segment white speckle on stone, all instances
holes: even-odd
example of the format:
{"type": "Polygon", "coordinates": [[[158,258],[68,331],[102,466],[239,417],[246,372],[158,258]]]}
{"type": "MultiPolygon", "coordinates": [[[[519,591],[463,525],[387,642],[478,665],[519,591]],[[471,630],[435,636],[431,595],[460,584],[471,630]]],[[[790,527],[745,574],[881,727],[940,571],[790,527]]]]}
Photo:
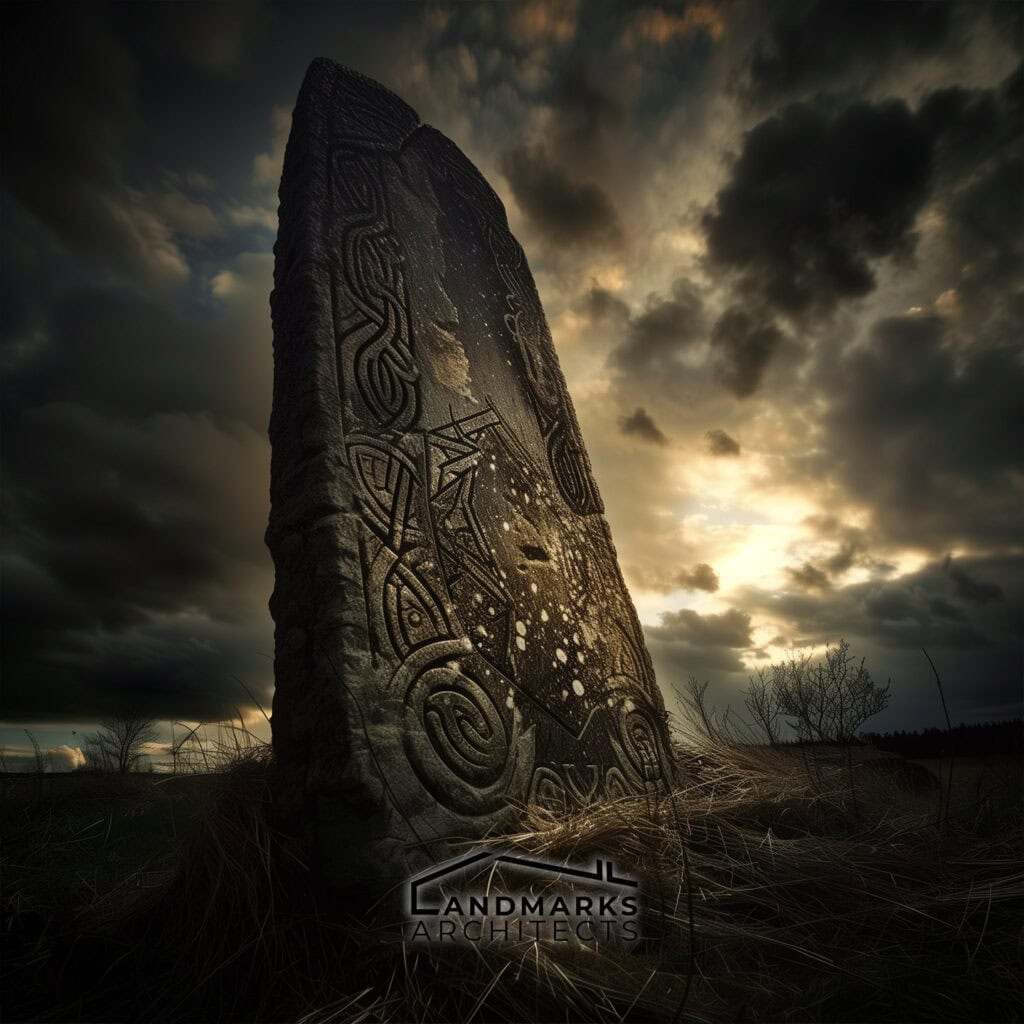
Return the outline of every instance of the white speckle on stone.
{"type": "Polygon", "coordinates": [[[583,685],[579,679],[574,679],[572,683],[572,687],[574,692],[577,696],[583,696],[585,691],[583,685]]]}
{"type": "Polygon", "coordinates": [[[511,691],[506,699],[506,706],[510,709],[514,708],[514,700],[511,691]]]}
{"type": "Polygon", "coordinates": [[[495,609],[492,605],[491,607],[488,607],[488,614],[492,615],[492,617],[495,613],[495,609]]]}
{"type": "Polygon", "coordinates": [[[531,593],[536,594],[538,591],[538,587],[535,582],[531,582],[530,589],[531,593]]]}
{"type": "Polygon", "coordinates": [[[561,694],[563,701],[567,699],[568,697],[568,690],[564,689],[562,689],[561,694]]]}
{"type": "Polygon", "coordinates": [[[574,632],[572,636],[572,642],[578,647],[580,643],[579,634],[574,632]]]}
{"type": "Polygon", "coordinates": [[[524,492],[524,500],[527,505],[530,501],[530,497],[529,493],[524,492]]]}
{"type": "Polygon", "coordinates": [[[580,664],[585,663],[585,656],[582,651],[578,651],[576,655],[577,659],[580,664]]]}
{"type": "Polygon", "coordinates": [[[525,637],[526,633],[526,627],[525,623],[521,620],[517,620],[515,624],[515,628],[517,635],[525,637]]]}
{"type": "Polygon", "coordinates": [[[545,609],[541,609],[540,616],[542,622],[546,622],[550,619],[548,613],[545,609]]]}
{"type": "Polygon", "coordinates": [[[521,636],[516,636],[516,644],[517,648],[521,651],[525,651],[526,647],[526,643],[525,639],[521,636]]]}
{"type": "Polygon", "coordinates": [[[502,526],[503,530],[507,532],[510,530],[510,525],[507,521],[503,521],[502,526]]]}
{"type": "Polygon", "coordinates": [[[607,700],[607,703],[609,707],[613,707],[614,705],[614,698],[610,696],[607,700]]]}
{"type": "Polygon", "coordinates": [[[562,620],[568,623],[569,619],[569,618],[567,613],[563,612],[562,615],[562,620]]]}
{"type": "Polygon", "coordinates": [[[488,634],[486,628],[482,625],[476,625],[476,632],[480,635],[486,637],[488,634]]]}
{"type": "Polygon", "coordinates": [[[474,605],[480,605],[483,601],[483,597],[481,593],[474,593],[472,600],[474,605]]]}
{"type": "Polygon", "coordinates": [[[624,703],[624,707],[627,712],[631,712],[635,709],[635,705],[631,698],[627,698],[624,703]]]}
{"type": "Polygon", "coordinates": [[[565,651],[561,648],[557,648],[555,653],[557,660],[563,664],[567,662],[567,655],[565,651]]]}

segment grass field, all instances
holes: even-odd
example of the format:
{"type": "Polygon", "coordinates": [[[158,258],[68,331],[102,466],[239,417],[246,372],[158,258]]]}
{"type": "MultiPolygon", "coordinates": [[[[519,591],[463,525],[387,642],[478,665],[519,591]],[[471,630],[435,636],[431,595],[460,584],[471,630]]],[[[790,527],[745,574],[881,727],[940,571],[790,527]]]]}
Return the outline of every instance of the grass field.
{"type": "Polygon", "coordinates": [[[1020,1021],[1024,869],[1021,764],[1012,758],[957,763],[947,817],[937,776],[857,762],[852,774],[844,764],[798,751],[707,745],[682,749],[685,776],[678,791],[663,800],[623,800],[559,821],[533,810],[518,833],[495,842],[557,857],[603,852],[646,882],[650,941],[632,953],[527,943],[483,950],[406,944],[395,927],[367,925],[337,910],[304,867],[302,851],[269,825],[268,756],[256,750],[225,771],[188,776],[8,775],[0,777],[3,848],[3,1020],[603,1021],[1020,1021]]]}

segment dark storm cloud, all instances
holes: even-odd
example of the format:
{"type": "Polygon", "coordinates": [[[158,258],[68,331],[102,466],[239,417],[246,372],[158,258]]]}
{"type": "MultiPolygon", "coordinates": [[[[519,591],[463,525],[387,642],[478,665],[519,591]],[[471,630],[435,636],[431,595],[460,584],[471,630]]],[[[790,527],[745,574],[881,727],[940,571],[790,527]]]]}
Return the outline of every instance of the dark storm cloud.
{"type": "Polygon", "coordinates": [[[847,493],[881,511],[874,527],[892,541],[954,545],[957,541],[983,547],[1021,540],[1019,472],[1024,461],[1020,439],[1024,434],[1024,369],[1017,344],[960,349],[947,335],[946,323],[939,317],[909,316],[887,319],[876,324],[868,342],[837,362],[824,362],[819,383],[832,397],[822,421],[824,443],[832,455],[830,473],[844,485],[847,493]]]}
{"type": "Polygon", "coordinates": [[[787,576],[794,585],[804,590],[824,590],[836,583],[843,575],[856,565],[868,569],[874,576],[883,577],[893,571],[893,566],[869,555],[867,539],[863,530],[845,525],[833,516],[811,516],[804,520],[803,525],[816,533],[822,539],[837,544],[830,556],[816,558],[816,562],[808,560],[798,567],[792,566],[785,569],[787,576]]]}
{"type": "Polygon", "coordinates": [[[984,605],[994,601],[1002,601],[1005,597],[1003,590],[998,585],[974,579],[970,574],[947,558],[945,568],[955,585],[957,595],[967,601],[975,604],[984,605]]]}
{"type": "Polygon", "coordinates": [[[6,540],[18,553],[6,560],[3,597],[5,621],[3,713],[5,717],[99,707],[110,711],[127,690],[149,691],[170,710],[177,691],[177,714],[195,713],[223,700],[229,682],[224,671],[211,680],[213,665],[239,664],[239,644],[229,652],[221,644],[236,636],[268,638],[256,595],[265,589],[269,575],[260,543],[265,522],[265,438],[246,429],[219,430],[206,415],[162,414],[134,422],[106,417],[69,402],[54,402],[25,411],[8,430],[6,540]],[[185,687],[179,685],[200,662],[206,669],[185,687]]]}
{"type": "MultiPolygon", "coordinates": [[[[50,603],[33,618],[24,610],[27,596],[16,589],[24,583],[16,578],[4,600],[12,611],[3,657],[5,682],[0,710],[6,720],[93,720],[131,707],[166,719],[215,720],[231,716],[235,707],[251,708],[251,700],[237,680],[242,679],[259,698],[265,699],[272,645],[271,634],[255,621],[227,622],[201,614],[182,613],[172,618],[153,618],[130,627],[108,632],[91,628],[54,630],[47,614],[50,603]]],[[[60,592],[51,586],[51,597],[60,592]]]]}
{"type": "Polygon", "coordinates": [[[745,608],[788,624],[789,633],[773,642],[786,646],[834,643],[842,636],[850,640],[857,654],[869,653],[876,665],[880,657],[897,682],[896,695],[910,706],[927,710],[935,699],[934,680],[920,650],[925,647],[937,662],[949,695],[962,714],[973,715],[979,706],[1019,707],[1021,699],[1021,629],[1024,606],[1024,559],[1016,555],[956,560],[956,565],[972,579],[987,579],[1003,591],[1006,599],[981,607],[961,593],[943,561],[934,562],[915,572],[894,580],[878,579],[812,593],[783,593],[746,587],[734,596],[745,608]]]}
{"type": "Polygon", "coordinates": [[[836,113],[825,102],[793,104],[748,132],[728,183],[718,192],[713,209],[702,218],[712,266],[741,275],[741,291],[790,316],[829,311],[839,300],[863,296],[875,286],[870,261],[912,248],[914,219],[929,193],[930,139],[903,101],[893,100],[878,104],[857,102],[836,113]]]}
{"type": "Polygon", "coordinates": [[[570,64],[560,76],[547,97],[555,113],[555,144],[558,152],[566,158],[581,159],[600,157],[602,148],[624,124],[625,112],[621,103],[599,85],[596,77],[586,63],[581,61],[570,64]]]}
{"type": "Polygon", "coordinates": [[[717,457],[731,457],[738,456],[741,451],[740,444],[723,429],[714,429],[706,432],[705,438],[707,442],[706,450],[708,454],[717,457]]]}
{"type": "Polygon", "coordinates": [[[979,164],[1010,151],[1020,152],[1020,119],[1024,111],[1024,65],[1019,65],[997,88],[974,89],[952,86],[936,90],[927,96],[921,105],[918,116],[923,128],[936,140],[936,151],[941,171],[954,178],[975,171],[979,164]]]}
{"type": "Polygon", "coordinates": [[[805,590],[818,591],[827,589],[831,584],[826,573],[809,562],[805,562],[801,567],[787,567],[785,571],[788,578],[798,587],[805,590]]]}
{"type": "Polygon", "coordinates": [[[660,626],[655,628],[666,630],[661,635],[674,640],[691,642],[701,646],[725,647],[737,649],[749,647],[751,643],[750,616],[735,608],[719,614],[701,615],[689,609],[681,609],[674,612],[662,613],[660,626]]]}
{"type": "Polygon", "coordinates": [[[670,372],[678,367],[677,356],[686,347],[700,339],[704,329],[703,303],[695,288],[687,281],[680,279],[673,284],[671,297],[667,298],[657,295],[649,296],[644,309],[629,321],[626,337],[612,352],[610,358],[613,366],[626,373],[640,375],[670,372]]]}
{"type": "MultiPolygon", "coordinates": [[[[5,564],[3,598],[5,622],[3,714],[12,717],[112,711],[128,697],[166,714],[200,716],[240,699],[230,675],[244,667],[249,681],[258,687],[267,674],[252,652],[270,646],[264,600],[270,574],[262,541],[267,503],[266,397],[270,383],[269,328],[259,307],[230,306],[213,319],[187,319],[167,304],[115,289],[71,291],[54,305],[27,346],[11,339],[4,377],[5,564]]],[[[233,287],[265,294],[266,256],[236,261],[233,287]]]]}
{"type": "Polygon", "coordinates": [[[677,585],[690,590],[700,590],[712,593],[716,592],[719,588],[720,583],[718,575],[708,563],[699,563],[689,569],[680,571],[676,578],[677,585]]]}
{"type": "Polygon", "coordinates": [[[662,613],[660,626],[645,626],[645,635],[660,678],[666,686],[680,683],[690,674],[743,672],[744,667],[738,653],[752,646],[750,615],[732,607],[724,613],[703,615],[688,609],[662,613]]]}
{"type": "Polygon", "coordinates": [[[782,332],[771,322],[759,322],[735,305],[723,313],[714,326],[711,337],[715,373],[723,385],[739,397],[747,397],[757,390],[772,356],[785,340],[782,332]]]}
{"type": "Polygon", "coordinates": [[[804,594],[796,592],[773,593],[749,587],[742,592],[743,605],[789,622],[796,633],[789,640],[817,643],[835,641],[839,636],[859,637],[890,649],[920,650],[922,646],[970,650],[987,647],[999,652],[1005,672],[1020,672],[1020,666],[1013,666],[1013,651],[1018,648],[1022,593],[1020,581],[1021,560],[1020,556],[963,559],[965,571],[997,579],[1007,587],[1008,599],[979,612],[973,601],[965,598],[941,562],[934,562],[897,580],[876,580],[804,594]]]}
{"type": "Polygon", "coordinates": [[[586,293],[583,299],[578,305],[577,309],[594,321],[628,322],[630,314],[630,310],[628,305],[608,290],[595,285],[586,293]]]}
{"type": "Polygon", "coordinates": [[[206,416],[163,415],[132,423],[105,418],[74,403],[51,403],[26,412],[9,437],[12,449],[5,468],[9,490],[9,535],[20,541],[19,551],[79,603],[89,624],[108,629],[140,622],[152,611],[175,611],[216,596],[235,578],[240,565],[262,563],[259,545],[266,502],[259,482],[267,449],[262,437],[242,428],[236,432],[219,430],[206,416]],[[35,446],[30,455],[24,450],[29,441],[35,446]]]}
{"type": "Polygon", "coordinates": [[[668,439],[648,413],[642,407],[638,407],[630,415],[621,417],[619,421],[620,430],[627,435],[636,437],[649,443],[663,446],[669,443],[668,439]]]}
{"type": "Polygon", "coordinates": [[[775,316],[804,325],[833,311],[842,301],[865,297],[876,287],[874,263],[886,256],[905,260],[916,247],[915,219],[928,199],[934,199],[944,211],[950,258],[960,266],[957,296],[981,322],[993,321],[1004,339],[1019,328],[1024,305],[1024,191],[1024,136],[1019,129],[1024,113],[1024,71],[1021,66],[997,88],[972,90],[954,87],[931,92],[914,113],[903,100],[842,105],[826,97],[789,105],[748,132],[728,180],[703,218],[710,266],[731,275],[738,304],[721,318],[712,337],[720,349],[719,376],[740,397],[755,391],[779,341],[775,316]]]}
{"type": "Polygon", "coordinates": [[[961,270],[958,293],[972,315],[986,320],[993,312],[1011,310],[1019,325],[1024,304],[1024,205],[1024,131],[1024,63],[996,89],[974,90],[953,87],[933,92],[922,105],[918,118],[935,140],[938,181],[945,189],[941,200],[947,217],[951,248],[957,255],[961,270]]]}
{"type": "MultiPolygon", "coordinates": [[[[7,401],[21,408],[58,401],[78,402],[114,416],[136,417],[163,412],[203,413],[240,420],[262,433],[267,423],[266,397],[270,390],[271,360],[267,348],[253,349],[258,337],[269,346],[269,329],[255,309],[250,319],[226,316],[211,320],[184,317],[167,303],[112,289],[75,290],[56,301],[49,315],[45,341],[21,358],[4,381],[7,401]]],[[[252,256],[248,269],[257,285],[267,259],[252,256]]]]}
{"type": "Polygon", "coordinates": [[[17,5],[6,9],[0,72],[5,100],[0,107],[0,144],[4,150],[0,179],[20,203],[70,247],[138,280],[172,284],[186,275],[188,270],[163,218],[147,206],[125,177],[127,142],[142,131],[137,103],[139,72],[135,59],[125,50],[102,12],[80,4],[50,9],[42,5],[17,5]]]}
{"type": "Polygon", "coordinates": [[[842,543],[834,554],[825,560],[824,565],[827,572],[831,575],[840,575],[852,568],[862,551],[862,545],[856,538],[842,543]]]}
{"type": "Polygon", "coordinates": [[[507,150],[502,157],[501,166],[517,203],[530,223],[546,241],[557,247],[567,247],[584,243],[615,246],[622,241],[622,230],[614,206],[605,191],[591,181],[577,180],[552,160],[543,147],[520,145],[507,150]]]}
{"type": "Polygon", "coordinates": [[[924,2],[849,2],[845,0],[816,0],[812,2],[781,4],[770,9],[773,19],[755,42],[746,69],[748,98],[753,102],[766,102],[856,77],[864,85],[881,69],[909,57],[930,55],[950,42],[957,12],[952,4],[924,2]]]}
{"type": "Polygon", "coordinates": [[[215,76],[232,76],[245,69],[249,62],[255,45],[265,33],[270,23],[268,5],[260,0],[232,2],[154,5],[154,10],[148,12],[141,27],[141,42],[151,60],[165,60],[169,49],[182,60],[205,74],[215,76]]]}

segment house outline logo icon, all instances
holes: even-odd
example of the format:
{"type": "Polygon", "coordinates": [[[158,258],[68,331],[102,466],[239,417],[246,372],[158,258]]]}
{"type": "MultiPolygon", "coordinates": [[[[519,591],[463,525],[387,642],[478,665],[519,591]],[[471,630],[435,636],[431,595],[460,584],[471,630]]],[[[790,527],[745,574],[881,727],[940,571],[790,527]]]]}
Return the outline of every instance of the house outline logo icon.
{"type": "Polygon", "coordinates": [[[616,874],[613,861],[597,858],[593,868],[589,869],[493,851],[482,851],[429,870],[409,880],[409,914],[416,917],[435,917],[441,915],[441,908],[426,906],[422,903],[421,888],[463,871],[476,865],[483,867],[489,862],[495,864],[507,864],[528,871],[560,878],[574,879],[587,882],[600,882],[621,889],[639,890],[638,880],[616,874]]]}

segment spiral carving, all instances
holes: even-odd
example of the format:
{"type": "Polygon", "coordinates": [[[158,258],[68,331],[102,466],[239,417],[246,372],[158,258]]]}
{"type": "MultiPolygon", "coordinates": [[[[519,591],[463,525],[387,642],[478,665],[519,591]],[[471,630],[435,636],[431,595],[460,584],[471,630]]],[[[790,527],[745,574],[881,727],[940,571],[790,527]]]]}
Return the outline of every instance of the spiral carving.
{"type": "Polygon", "coordinates": [[[528,770],[532,757],[524,759],[518,719],[513,709],[497,701],[481,680],[474,655],[452,661],[447,642],[435,645],[441,657],[424,664],[408,688],[405,699],[404,744],[409,761],[423,785],[439,803],[463,814],[480,815],[500,809],[512,795],[509,790],[520,768],[528,770]]]}

